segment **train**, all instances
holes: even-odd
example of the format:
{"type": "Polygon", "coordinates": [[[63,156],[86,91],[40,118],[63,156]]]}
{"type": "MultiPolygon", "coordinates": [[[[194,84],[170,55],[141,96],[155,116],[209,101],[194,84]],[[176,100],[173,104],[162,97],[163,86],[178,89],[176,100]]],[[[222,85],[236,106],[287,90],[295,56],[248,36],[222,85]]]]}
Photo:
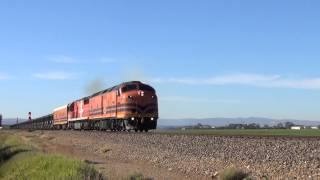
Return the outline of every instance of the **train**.
{"type": "Polygon", "coordinates": [[[65,130],[69,129],[78,130],[100,130],[123,131],[129,131],[133,130],[137,132],[148,132],[149,130],[156,129],[159,116],[158,109],[158,98],[155,89],[150,85],[137,81],[131,81],[129,82],[125,82],[107,89],[77,100],[57,108],[55,108],[51,114],[28,121],[12,125],[11,128],[20,129],[50,129],[57,130],[61,129],[65,130]]]}

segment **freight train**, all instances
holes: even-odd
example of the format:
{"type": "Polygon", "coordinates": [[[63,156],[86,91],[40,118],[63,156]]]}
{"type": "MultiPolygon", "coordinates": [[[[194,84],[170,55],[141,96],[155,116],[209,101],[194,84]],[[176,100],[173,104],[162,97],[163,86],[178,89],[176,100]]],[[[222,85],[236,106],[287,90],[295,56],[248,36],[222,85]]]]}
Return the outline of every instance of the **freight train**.
{"type": "Polygon", "coordinates": [[[100,130],[123,131],[146,131],[157,128],[157,121],[159,116],[158,111],[158,98],[155,89],[150,86],[139,81],[130,81],[132,82],[127,82],[96,93],[90,96],[79,99],[68,104],[57,108],[53,110],[53,113],[33,120],[13,125],[11,128],[32,129],[63,129],[86,130],[100,130]]]}

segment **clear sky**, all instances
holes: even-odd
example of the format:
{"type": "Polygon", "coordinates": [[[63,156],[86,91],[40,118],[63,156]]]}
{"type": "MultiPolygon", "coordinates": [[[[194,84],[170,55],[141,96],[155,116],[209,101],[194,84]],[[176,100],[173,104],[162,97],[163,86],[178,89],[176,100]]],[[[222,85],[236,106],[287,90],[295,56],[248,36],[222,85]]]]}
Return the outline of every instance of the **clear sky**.
{"type": "Polygon", "coordinates": [[[320,1],[268,0],[263,1],[251,0],[206,0],[160,0],[156,1],[144,0],[111,1],[103,0],[56,0],[52,1],[38,0],[1,0],[0,6],[0,111],[7,117],[27,117],[27,112],[32,111],[35,116],[44,115],[51,112],[54,108],[86,95],[88,86],[93,85],[106,88],[127,80],[140,80],[149,83],[156,88],[159,98],[160,116],[164,118],[199,117],[243,117],[254,116],[276,118],[289,118],[313,120],[320,120],[320,20],[320,1]]]}

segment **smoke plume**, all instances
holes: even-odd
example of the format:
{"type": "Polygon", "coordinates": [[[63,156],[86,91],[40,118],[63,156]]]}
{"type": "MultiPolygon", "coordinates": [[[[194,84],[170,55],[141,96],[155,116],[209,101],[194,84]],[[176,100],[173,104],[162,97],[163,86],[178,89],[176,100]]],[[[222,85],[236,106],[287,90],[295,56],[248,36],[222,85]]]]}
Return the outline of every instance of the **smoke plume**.
{"type": "Polygon", "coordinates": [[[105,82],[103,78],[97,78],[92,80],[86,85],[85,89],[85,93],[88,95],[90,95],[100,91],[104,89],[106,89],[105,82]]]}

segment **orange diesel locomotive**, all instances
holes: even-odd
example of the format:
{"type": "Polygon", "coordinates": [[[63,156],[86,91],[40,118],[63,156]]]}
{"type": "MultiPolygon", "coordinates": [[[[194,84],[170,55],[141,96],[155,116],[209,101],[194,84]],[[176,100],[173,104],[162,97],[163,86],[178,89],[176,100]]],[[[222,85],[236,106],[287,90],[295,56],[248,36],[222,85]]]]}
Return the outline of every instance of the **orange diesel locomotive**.
{"type": "Polygon", "coordinates": [[[73,102],[67,105],[57,108],[53,112],[53,129],[88,129],[105,130],[109,129],[113,131],[135,130],[136,131],[147,131],[151,129],[156,129],[158,117],[158,105],[157,96],[155,90],[150,86],[137,81],[130,81],[96,93],[92,95],[73,102]]]}

